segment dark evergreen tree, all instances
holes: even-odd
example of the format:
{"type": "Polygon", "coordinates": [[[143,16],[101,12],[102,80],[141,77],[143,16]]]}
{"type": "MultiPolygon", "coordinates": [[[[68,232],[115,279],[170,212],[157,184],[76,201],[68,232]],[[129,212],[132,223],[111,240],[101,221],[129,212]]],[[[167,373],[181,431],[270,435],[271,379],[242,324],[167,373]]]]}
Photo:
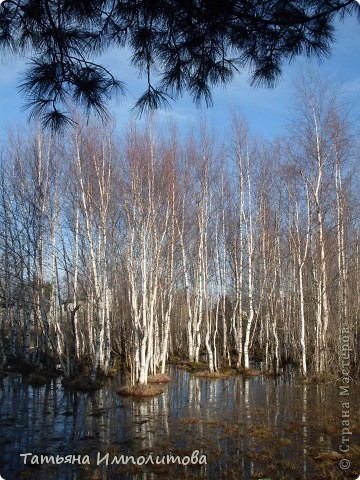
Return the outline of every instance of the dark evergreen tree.
{"type": "Polygon", "coordinates": [[[204,99],[207,105],[212,104],[211,89],[218,84],[225,84],[243,69],[249,69],[252,84],[274,85],[281,74],[283,64],[301,54],[323,56],[329,55],[333,36],[335,18],[360,11],[358,3],[352,0],[156,0],[7,0],[0,6],[0,45],[2,52],[11,52],[31,58],[20,88],[33,115],[41,115],[44,124],[56,129],[70,120],[66,105],[68,100],[83,104],[87,110],[94,110],[106,117],[106,102],[116,90],[123,94],[126,86],[104,66],[94,62],[94,56],[111,47],[130,48],[132,53],[131,62],[147,80],[147,89],[134,106],[140,114],[145,110],[168,106],[169,101],[188,91],[196,103],[204,99]]]}

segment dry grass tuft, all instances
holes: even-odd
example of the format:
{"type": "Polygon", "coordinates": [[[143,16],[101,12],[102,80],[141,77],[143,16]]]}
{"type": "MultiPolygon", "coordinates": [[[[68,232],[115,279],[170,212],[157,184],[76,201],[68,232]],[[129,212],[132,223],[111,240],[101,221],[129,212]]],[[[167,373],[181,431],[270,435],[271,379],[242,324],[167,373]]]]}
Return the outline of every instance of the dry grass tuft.
{"type": "Polygon", "coordinates": [[[327,373],[320,374],[316,374],[310,375],[306,377],[302,377],[298,379],[298,383],[301,384],[307,385],[308,384],[329,384],[334,383],[338,380],[338,376],[330,372],[325,372],[327,373]]]}
{"type": "Polygon", "coordinates": [[[119,368],[115,367],[110,367],[108,370],[108,377],[112,378],[118,374],[119,370],[119,368]]]}
{"type": "Polygon", "coordinates": [[[316,456],[315,459],[315,460],[323,462],[333,462],[341,460],[344,457],[339,452],[333,451],[329,451],[331,452],[323,452],[316,456]]]}
{"type": "Polygon", "coordinates": [[[270,427],[269,427],[265,425],[251,425],[249,429],[248,434],[250,437],[271,437],[273,436],[273,432],[270,427]]]}
{"type": "Polygon", "coordinates": [[[312,480],[338,480],[347,478],[349,478],[342,475],[340,476],[338,471],[336,467],[335,469],[334,466],[331,461],[330,463],[321,463],[320,465],[316,465],[315,468],[314,474],[312,476],[312,480]]]}
{"type": "Polygon", "coordinates": [[[252,462],[263,463],[267,463],[271,462],[272,458],[272,456],[266,453],[262,452],[251,452],[247,454],[247,458],[251,460],[252,462]]]}
{"type": "Polygon", "coordinates": [[[288,438],[283,438],[285,437],[281,438],[280,438],[279,442],[281,446],[291,445],[292,443],[292,441],[288,438]]]}
{"type": "Polygon", "coordinates": [[[287,460],[283,460],[279,462],[278,461],[278,466],[287,471],[288,472],[295,472],[297,471],[297,467],[295,463],[291,461],[287,460]]]}
{"type": "Polygon", "coordinates": [[[231,424],[227,422],[223,422],[223,424],[222,425],[225,436],[234,436],[238,433],[240,428],[239,425],[233,424],[231,424]]]}
{"type": "Polygon", "coordinates": [[[146,398],[153,397],[159,395],[164,392],[163,388],[158,385],[154,384],[149,384],[141,385],[137,384],[137,385],[128,386],[124,386],[120,388],[117,392],[120,396],[127,396],[141,398],[146,398]]]}
{"type": "Polygon", "coordinates": [[[223,425],[223,421],[221,420],[207,420],[203,421],[203,424],[212,428],[219,428],[223,425]]]}
{"type": "Polygon", "coordinates": [[[167,383],[171,382],[171,377],[165,374],[155,374],[157,375],[152,375],[148,376],[148,383],[154,384],[167,383]]]}
{"type": "Polygon", "coordinates": [[[182,370],[184,370],[193,373],[197,371],[205,371],[208,367],[207,363],[203,363],[191,362],[187,360],[181,360],[180,362],[176,364],[176,367],[182,370]]]}
{"type": "Polygon", "coordinates": [[[186,417],[188,418],[184,418],[180,419],[180,423],[190,424],[194,423],[198,423],[201,421],[198,418],[194,417],[186,417]]]}
{"type": "Polygon", "coordinates": [[[172,354],[170,354],[168,358],[167,363],[172,364],[180,364],[184,361],[184,357],[178,355],[172,354]]]}
{"type": "Polygon", "coordinates": [[[278,372],[270,371],[266,371],[265,373],[264,371],[264,376],[268,377],[269,378],[276,378],[281,376],[282,374],[278,372]]]}

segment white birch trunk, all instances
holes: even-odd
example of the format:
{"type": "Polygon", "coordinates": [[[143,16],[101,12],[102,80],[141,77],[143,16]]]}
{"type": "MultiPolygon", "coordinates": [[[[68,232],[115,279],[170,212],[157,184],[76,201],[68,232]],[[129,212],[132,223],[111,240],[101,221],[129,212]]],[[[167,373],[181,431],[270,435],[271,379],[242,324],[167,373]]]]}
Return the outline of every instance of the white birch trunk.
{"type": "Polygon", "coordinates": [[[244,369],[250,369],[249,354],[249,349],[251,329],[254,317],[253,296],[253,270],[252,266],[253,254],[253,231],[252,222],[251,189],[250,174],[249,170],[251,165],[248,165],[247,177],[248,187],[248,206],[246,222],[246,235],[247,243],[248,265],[248,311],[246,328],[245,332],[244,349],[244,369]]]}

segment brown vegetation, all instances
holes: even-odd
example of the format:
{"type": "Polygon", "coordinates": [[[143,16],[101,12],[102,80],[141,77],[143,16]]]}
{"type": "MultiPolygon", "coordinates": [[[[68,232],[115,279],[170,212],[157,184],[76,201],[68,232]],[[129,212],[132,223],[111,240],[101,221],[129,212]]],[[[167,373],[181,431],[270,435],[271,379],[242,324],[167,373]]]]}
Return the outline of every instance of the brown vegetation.
{"type": "Polygon", "coordinates": [[[247,377],[251,378],[254,377],[261,375],[261,372],[258,370],[250,368],[243,370],[243,373],[246,378],[247,377]]]}
{"type": "Polygon", "coordinates": [[[306,385],[311,384],[328,384],[336,382],[338,380],[338,376],[336,375],[332,372],[328,371],[329,372],[324,372],[321,374],[311,374],[305,377],[301,377],[298,379],[298,383],[306,385]]]}
{"type": "Polygon", "coordinates": [[[322,452],[318,454],[315,458],[315,460],[323,462],[329,462],[327,461],[333,462],[341,460],[343,457],[343,455],[338,452],[334,451],[329,451],[331,452],[322,452]]]}
{"type": "Polygon", "coordinates": [[[154,375],[150,375],[148,378],[148,383],[154,384],[167,383],[171,382],[171,377],[165,374],[159,374],[161,373],[154,375]]]}
{"type": "Polygon", "coordinates": [[[176,364],[177,368],[191,372],[200,371],[206,371],[208,367],[208,365],[204,363],[200,362],[194,362],[182,359],[177,360],[179,361],[173,361],[172,363],[176,364]]]}
{"type": "Polygon", "coordinates": [[[117,392],[119,395],[132,397],[143,398],[153,397],[159,395],[164,392],[163,388],[155,384],[147,384],[143,385],[138,384],[130,386],[124,386],[120,388],[117,392]]]}

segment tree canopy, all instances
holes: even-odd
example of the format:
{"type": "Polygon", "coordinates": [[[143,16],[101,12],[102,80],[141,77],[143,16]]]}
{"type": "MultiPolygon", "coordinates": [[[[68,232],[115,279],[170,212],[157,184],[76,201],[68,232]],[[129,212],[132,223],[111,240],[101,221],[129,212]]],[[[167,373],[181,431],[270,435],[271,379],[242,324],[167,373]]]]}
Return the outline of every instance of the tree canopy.
{"type": "Polygon", "coordinates": [[[211,89],[217,85],[229,83],[241,70],[249,70],[251,84],[273,86],[281,75],[283,65],[301,54],[323,57],[329,55],[334,37],[335,18],[360,12],[360,6],[354,0],[221,0],[49,0],[7,0],[0,6],[0,48],[4,54],[13,53],[30,58],[20,89],[26,99],[26,107],[31,109],[31,115],[41,115],[44,126],[58,128],[70,121],[67,104],[76,102],[89,111],[94,110],[102,116],[107,116],[106,103],[116,91],[124,95],[126,87],[113,73],[95,60],[97,56],[114,47],[130,49],[131,63],[146,79],[146,90],[133,107],[141,114],[144,110],[164,107],[187,91],[197,104],[203,99],[209,107],[212,102],[211,89]]]}

